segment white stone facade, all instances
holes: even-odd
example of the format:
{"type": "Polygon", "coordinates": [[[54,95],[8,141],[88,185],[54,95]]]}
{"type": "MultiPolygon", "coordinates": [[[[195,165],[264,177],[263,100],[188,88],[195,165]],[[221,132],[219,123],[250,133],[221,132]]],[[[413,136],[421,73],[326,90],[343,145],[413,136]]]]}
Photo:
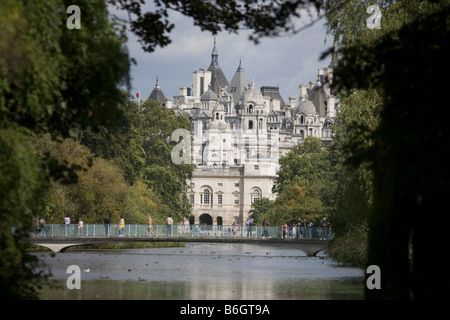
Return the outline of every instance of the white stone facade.
{"type": "Polygon", "coordinates": [[[249,83],[240,62],[236,72],[230,83],[225,79],[218,63],[217,49],[214,42],[211,65],[208,70],[202,69],[194,71],[192,91],[187,87],[181,87],[179,96],[166,99],[166,107],[174,109],[178,114],[187,116],[191,122],[193,130],[193,144],[192,157],[197,166],[190,184],[188,196],[191,200],[196,224],[230,225],[235,221],[241,224],[246,220],[252,203],[264,197],[274,200],[276,196],[272,191],[279,167],[278,158],[311,135],[320,138],[327,144],[332,141],[331,126],[338,110],[338,102],[332,94],[327,80],[332,81],[332,68],[319,68],[317,81],[299,85],[299,97],[297,106],[295,97],[289,97],[286,104],[280,95],[277,87],[262,87],[260,92],[253,81],[249,83]]]}

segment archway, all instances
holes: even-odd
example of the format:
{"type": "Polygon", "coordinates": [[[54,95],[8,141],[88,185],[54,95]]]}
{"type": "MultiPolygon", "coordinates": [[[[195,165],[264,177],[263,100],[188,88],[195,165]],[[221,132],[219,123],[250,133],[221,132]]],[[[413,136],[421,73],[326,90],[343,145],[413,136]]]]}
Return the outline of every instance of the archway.
{"type": "Polygon", "coordinates": [[[212,228],[212,220],[213,222],[211,215],[207,214],[209,213],[205,213],[201,215],[200,215],[199,219],[200,227],[201,228],[204,230],[211,230],[212,228]]]}

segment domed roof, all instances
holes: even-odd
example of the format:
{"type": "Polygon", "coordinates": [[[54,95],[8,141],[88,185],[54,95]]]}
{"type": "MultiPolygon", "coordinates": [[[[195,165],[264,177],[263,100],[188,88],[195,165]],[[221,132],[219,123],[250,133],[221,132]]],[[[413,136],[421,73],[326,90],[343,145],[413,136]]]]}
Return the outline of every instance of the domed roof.
{"type": "Polygon", "coordinates": [[[297,110],[299,113],[303,113],[307,115],[313,115],[316,113],[316,109],[314,105],[311,101],[307,101],[305,100],[300,103],[297,109],[297,110]]]}
{"type": "Polygon", "coordinates": [[[200,100],[203,101],[218,101],[218,95],[213,91],[209,89],[210,90],[205,91],[201,96],[200,100]]]}
{"type": "Polygon", "coordinates": [[[223,120],[214,120],[208,124],[207,129],[216,129],[222,132],[224,132],[229,128],[228,123],[223,120]]]}
{"type": "Polygon", "coordinates": [[[262,93],[254,87],[254,81],[252,81],[249,89],[248,89],[243,93],[242,100],[243,104],[245,104],[248,102],[254,102],[254,103],[259,105],[264,104],[264,101],[262,93]]]}

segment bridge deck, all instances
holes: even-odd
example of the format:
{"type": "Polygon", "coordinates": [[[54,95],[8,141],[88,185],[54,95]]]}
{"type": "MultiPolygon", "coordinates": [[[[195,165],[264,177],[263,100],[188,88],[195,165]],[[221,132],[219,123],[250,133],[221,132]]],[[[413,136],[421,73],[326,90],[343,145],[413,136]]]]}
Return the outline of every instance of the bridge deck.
{"type": "Polygon", "coordinates": [[[327,242],[322,240],[290,239],[250,238],[236,237],[237,238],[199,237],[151,237],[139,236],[135,237],[121,236],[32,236],[31,241],[33,244],[47,247],[56,252],[62,252],[69,247],[83,245],[91,245],[107,243],[140,242],[194,242],[217,243],[236,243],[260,245],[285,247],[296,248],[303,251],[309,256],[314,255],[326,248],[327,242]]]}

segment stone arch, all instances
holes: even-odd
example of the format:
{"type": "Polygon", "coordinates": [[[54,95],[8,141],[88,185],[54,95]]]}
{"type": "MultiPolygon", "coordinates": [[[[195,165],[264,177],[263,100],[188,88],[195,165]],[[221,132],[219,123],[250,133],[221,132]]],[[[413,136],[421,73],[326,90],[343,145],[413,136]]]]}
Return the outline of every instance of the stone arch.
{"type": "Polygon", "coordinates": [[[207,213],[204,213],[199,216],[199,223],[200,227],[202,227],[206,224],[205,228],[207,228],[211,229],[212,223],[213,225],[213,220],[211,215],[207,213]]]}

